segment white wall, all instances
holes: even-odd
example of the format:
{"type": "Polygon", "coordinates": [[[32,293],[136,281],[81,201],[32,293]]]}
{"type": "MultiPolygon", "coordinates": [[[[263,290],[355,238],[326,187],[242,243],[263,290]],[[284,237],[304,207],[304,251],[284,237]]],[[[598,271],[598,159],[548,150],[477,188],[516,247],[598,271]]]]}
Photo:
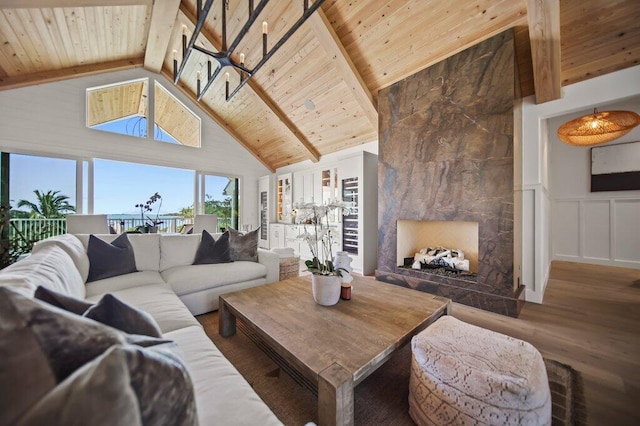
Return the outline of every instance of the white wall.
{"type": "MultiPolygon", "coordinates": [[[[526,286],[526,300],[542,303],[551,261],[554,256],[551,247],[551,234],[564,224],[552,222],[554,204],[552,199],[554,174],[550,169],[555,150],[553,135],[557,130],[553,123],[548,123],[548,119],[569,114],[582,115],[583,111],[640,95],[640,66],[636,66],[564,87],[561,99],[537,105],[533,96],[524,99],[522,128],[523,150],[522,188],[517,190],[522,191],[523,206],[522,229],[522,251],[523,255],[522,274],[522,281],[526,286]]],[[[624,214],[631,216],[635,207],[624,206],[624,214]]]]}
{"type": "Polygon", "coordinates": [[[91,76],[0,92],[0,151],[26,154],[59,156],[76,159],[96,158],[181,168],[240,178],[240,194],[241,224],[258,225],[257,179],[270,172],[246,150],[205,114],[191,101],[162,76],[142,69],[134,69],[91,76]],[[194,148],[93,130],[86,127],[86,88],[93,87],[144,77],[155,78],[176,97],[202,118],[201,148],[194,148]]]}
{"type": "MultiPolygon", "coordinates": [[[[553,259],[617,266],[640,268],[640,191],[622,191],[590,192],[590,179],[591,151],[590,147],[574,147],[561,142],[557,137],[557,128],[566,122],[579,116],[593,112],[592,108],[556,118],[548,119],[550,132],[550,181],[552,200],[551,218],[552,230],[551,238],[553,259]]],[[[625,100],[600,106],[600,110],[628,110],[640,113],[640,96],[625,100]]],[[[607,144],[612,145],[640,140],[640,126],[623,137],[607,144]]]]}

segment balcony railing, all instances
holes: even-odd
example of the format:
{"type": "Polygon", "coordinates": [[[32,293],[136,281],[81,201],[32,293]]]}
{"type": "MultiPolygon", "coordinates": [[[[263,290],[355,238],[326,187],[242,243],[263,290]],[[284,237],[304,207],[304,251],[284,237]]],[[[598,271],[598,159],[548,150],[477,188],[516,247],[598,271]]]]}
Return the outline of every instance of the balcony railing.
{"type": "MultiPolygon", "coordinates": [[[[13,249],[18,249],[27,247],[37,241],[54,236],[66,233],[66,219],[62,218],[58,219],[54,219],[10,218],[9,237],[14,245],[13,249]]],[[[162,218],[162,223],[158,225],[158,232],[163,233],[174,233],[181,232],[183,225],[189,224],[193,224],[193,218],[172,217],[168,218],[162,218]]],[[[139,226],[143,226],[147,223],[141,219],[112,219],[108,218],[109,225],[118,233],[135,231],[139,226]]],[[[230,218],[222,218],[218,217],[218,232],[223,228],[228,229],[230,225],[230,218]]]]}

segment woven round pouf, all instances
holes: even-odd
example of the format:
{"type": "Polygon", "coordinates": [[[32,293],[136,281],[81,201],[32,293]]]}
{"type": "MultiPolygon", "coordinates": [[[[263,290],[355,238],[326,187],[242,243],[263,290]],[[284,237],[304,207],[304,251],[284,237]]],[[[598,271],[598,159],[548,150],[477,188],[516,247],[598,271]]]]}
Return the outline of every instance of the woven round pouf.
{"type": "Polygon", "coordinates": [[[539,351],[529,343],[498,333],[465,323],[450,316],[443,316],[425,330],[412,338],[412,358],[409,399],[410,415],[418,425],[478,424],[485,425],[551,425],[551,398],[547,375],[543,359],[539,351]]]}

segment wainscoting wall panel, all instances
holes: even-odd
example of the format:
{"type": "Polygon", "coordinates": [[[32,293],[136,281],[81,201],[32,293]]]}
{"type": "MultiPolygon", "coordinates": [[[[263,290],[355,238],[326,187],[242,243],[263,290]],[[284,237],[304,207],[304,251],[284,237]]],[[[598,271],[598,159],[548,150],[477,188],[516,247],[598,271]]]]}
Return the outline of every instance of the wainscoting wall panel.
{"type": "Polygon", "coordinates": [[[582,214],[583,218],[581,231],[583,243],[582,245],[584,258],[600,260],[607,260],[611,258],[610,243],[610,202],[607,200],[586,200],[582,202],[582,214]]]}
{"type": "Polygon", "coordinates": [[[613,226],[615,239],[614,254],[613,258],[615,262],[631,262],[636,264],[640,269],[640,199],[629,199],[625,200],[617,200],[613,203],[614,215],[614,219],[613,226]]]}
{"type": "Polygon", "coordinates": [[[573,198],[555,199],[552,203],[552,247],[554,259],[625,267],[640,268],[640,197],[620,198],[606,198],[573,198]]]}
{"type": "Polygon", "coordinates": [[[559,256],[574,258],[580,257],[580,202],[577,200],[560,200],[555,202],[552,211],[554,211],[554,220],[552,220],[553,228],[552,232],[553,238],[554,255],[559,256]]]}

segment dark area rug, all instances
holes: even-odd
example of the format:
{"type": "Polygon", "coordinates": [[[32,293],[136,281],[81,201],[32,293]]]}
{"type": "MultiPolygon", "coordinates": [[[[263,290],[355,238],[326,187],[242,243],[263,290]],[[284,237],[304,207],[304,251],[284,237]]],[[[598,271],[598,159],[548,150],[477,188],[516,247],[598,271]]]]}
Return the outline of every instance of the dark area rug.
{"type": "MultiPolygon", "coordinates": [[[[317,422],[317,408],[316,395],[305,387],[296,382],[267,355],[242,331],[240,326],[237,334],[229,338],[222,338],[217,331],[217,315],[214,321],[203,324],[208,335],[221,351],[232,363],[282,422],[286,425],[301,426],[308,422],[317,422]]],[[[392,356],[390,360],[355,388],[355,425],[414,425],[408,413],[408,399],[410,360],[411,356],[410,345],[405,345],[392,356]]],[[[553,403],[553,425],[586,425],[586,415],[580,375],[571,367],[552,360],[544,359],[548,372],[553,403]]]]}

